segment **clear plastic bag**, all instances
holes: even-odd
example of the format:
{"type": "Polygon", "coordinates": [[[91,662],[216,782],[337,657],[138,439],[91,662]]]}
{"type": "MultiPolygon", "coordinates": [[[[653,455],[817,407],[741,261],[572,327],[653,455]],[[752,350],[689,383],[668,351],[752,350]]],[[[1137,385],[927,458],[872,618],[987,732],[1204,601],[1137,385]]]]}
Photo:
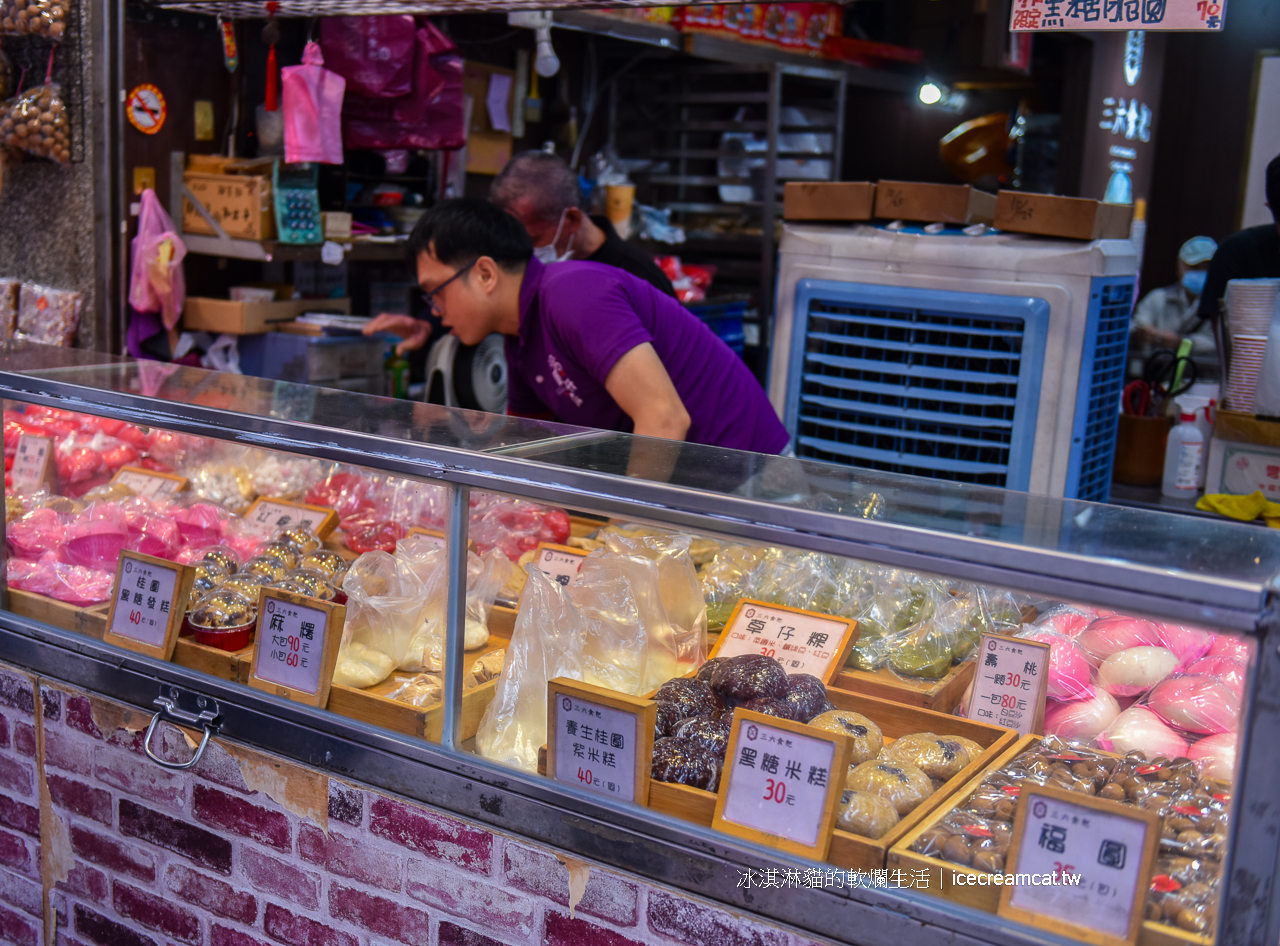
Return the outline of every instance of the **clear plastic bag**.
{"type": "Polygon", "coordinates": [[[0,147],[24,151],[34,156],[49,159],[65,164],[71,161],[68,113],[57,84],[47,84],[26,90],[13,101],[0,121],[0,147]]]}
{"type": "Polygon", "coordinates": [[[689,553],[692,538],[686,535],[645,536],[633,538],[606,532],[603,536],[606,550],[614,553],[639,556],[653,560],[658,565],[659,594],[674,634],[679,674],[696,669],[705,662],[707,651],[707,609],[695,567],[689,553]]]}
{"type": "Polygon", "coordinates": [[[1148,692],[1144,701],[1146,706],[1165,722],[1183,732],[1206,735],[1233,733],[1238,729],[1241,704],[1238,695],[1226,682],[1216,677],[1202,674],[1181,674],[1169,677],[1159,683],[1148,692]]]}
{"type": "Polygon", "coordinates": [[[70,519],[66,529],[62,554],[68,563],[94,569],[114,569],[120,553],[128,544],[129,536],[126,518],[123,512],[112,504],[96,501],[90,503],[82,512],[70,519]]]}
{"type": "Polygon", "coordinates": [[[369,552],[353,562],[343,581],[343,590],[347,596],[347,615],[334,683],[364,688],[381,682],[404,660],[419,624],[426,601],[427,590],[408,563],[385,552],[369,552]]]}
{"type": "Polygon", "coordinates": [[[63,40],[66,29],[66,20],[71,5],[65,0],[0,0],[0,33],[44,36],[55,41],[63,40]]]}
{"type": "Polygon", "coordinates": [[[1096,689],[1090,697],[1069,701],[1047,700],[1044,727],[1044,734],[1058,736],[1067,740],[1091,743],[1114,722],[1120,711],[1119,703],[1106,690],[1096,689]]]}
{"type": "Polygon", "coordinates": [[[761,547],[730,545],[721,548],[710,563],[702,569],[699,578],[707,608],[707,621],[709,629],[718,630],[727,622],[738,601],[744,597],[751,597],[750,578],[769,550],[761,547]]]}
{"type": "Polygon", "coordinates": [[[469,519],[469,535],[481,553],[496,547],[501,549],[511,561],[516,561],[525,553],[535,550],[541,542],[563,544],[570,536],[570,519],[564,511],[494,494],[483,493],[473,496],[469,519]]]}
{"type": "Polygon", "coordinates": [[[547,682],[556,677],[582,680],[581,646],[582,638],[580,618],[565,589],[538,569],[530,568],[524,603],[517,619],[502,670],[495,687],[494,697],[486,709],[478,728],[476,739],[477,752],[486,758],[533,772],[537,770],[538,751],[547,741],[547,682]]]}
{"type": "Polygon", "coordinates": [[[173,329],[180,317],[186,299],[185,276],[182,264],[186,254],[186,248],[171,219],[160,203],[153,188],[146,188],[141,195],[138,231],[131,244],[132,252],[129,304],[140,312],[160,312],[165,329],[173,329]]]}
{"type": "Polygon", "coordinates": [[[580,580],[568,589],[568,594],[580,615],[582,634],[581,663],[585,682],[634,695],[650,692],[676,675],[678,665],[675,635],[664,608],[659,588],[658,564],[650,559],[601,551],[587,555],[583,562],[580,580]]]}
{"type": "Polygon", "coordinates": [[[1083,651],[1076,645],[1075,641],[1058,632],[1047,629],[1056,625],[1038,623],[1019,635],[1025,639],[1050,645],[1050,651],[1047,674],[1047,696],[1051,699],[1061,701],[1087,700],[1094,696],[1095,690],[1093,679],[1094,670],[1083,651]]]}
{"type": "Polygon", "coordinates": [[[42,344],[64,347],[72,347],[75,341],[84,297],[78,292],[55,289],[25,282],[21,288],[15,337],[42,344]]]}

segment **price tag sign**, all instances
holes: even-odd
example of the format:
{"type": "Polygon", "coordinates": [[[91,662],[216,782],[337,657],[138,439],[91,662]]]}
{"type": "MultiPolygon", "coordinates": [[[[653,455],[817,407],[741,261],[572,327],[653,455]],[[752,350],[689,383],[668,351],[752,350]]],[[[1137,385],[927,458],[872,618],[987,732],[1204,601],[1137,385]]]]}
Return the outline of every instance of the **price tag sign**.
{"type": "Polygon", "coordinates": [[[968,717],[977,721],[1016,730],[1021,735],[1043,732],[1047,690],[1047,678],[1051,648],[1049,644],[994,634],[982,634],[977,652],[978,665],[967,706],[968,717]]]}
{"type": "Polygon", "coordinates": [[[130,466],[120,468],[111,483],[126,486],[137,495],[152,499],[170,499],[188,486],[187,478],[173,474],[163,473],[130,466]]]}
{"type": "Polygon", "coordinates": [[[645,805],[648,801],[653,740],[656,721],[656,702],[564,678],[557,678],[548,682],[548,775],[553,779],[608,796],[645,805]]]}
{"type": "Polygon", "coordinates": [[[323,708],[327,703],[345,619],[345,606],[275,589],[263,589],[260,595],[253,661],[249,685],[295,701],[323,708]]]}
{"type": "Polygon", "coordinates": [[[1161,829],[1161,817],[1153,810],[1121,806],[1104,799],[1037,786],[1024,786],[1015,818],[1009,872],[1015,874],[1015,884],[1002,886],[998,914],[1098,946],[1118,946],[1137,943],[1161,829]]]}
{"type": "Polygon", "coordinates": [[[734,710],[725,767],[720,783],[712,826],[716,829],[794,853],[825,859],[831,842],[837,802],[842,794],[852,749],[849,737],[739,708],[734,710]]]}
{"type": "Polygon", "coordinates": [[[582,564],[588,553],[582,550],[551,543],[540,543],[538,547],[531,565],[540,569],[550,578],[566,588],[576,583],[580,577],[582,564]]]}
{"type": "Polygon", "coordinates": [[[11,481],[16,492],[33,492],[45,487],[52,487],[54,478],[54,464],[53,443],[51,438],[24,433],[19,436],[11,472],[11,481]]]}
{"type": "Polygon", "coordinates": [[[119,557],[112,599],[104,638],[106,642],[162,660],[170,660],[174,651],[194,579],[194,571],[190,567],[133,551],[123,551],[119,557]]]}
{"type": "Polygon", "coordinates": [[[447,538],[444,532],[420,527],[416,527],[409,530],[408,536],[422,536],[426,542],[433,547],[442,549],[447,547],[447,538]]]}
{"type": "Polygon", "coordinates": [[[735,609],[711,653],[711,657],[729,657],[744,654],[764,654],[777,660],[789,674],[808,673],[828,683],[843,667],[857,638],[856,621],[748,599],[741,599],[735,609]]]}
{"type": "Polygon", "coordinates": [[[1010,32],[1073,31],[1222,31],[1225,19],[1225,0],[1167,0],[1122,3],[1116,0],[1020,0],[1013,0],[1010,24],[1010,32]]]}
{"type": "Polygon", "coordinates": [[[317,537],[323,540],[338,526],[337,512],[331,508],[304,504],[275,499],[257,499],[244,516],[244,521],[249,530],[256,535],[270,536],[281,530],[302,522],[308,523],[317,537]]]}

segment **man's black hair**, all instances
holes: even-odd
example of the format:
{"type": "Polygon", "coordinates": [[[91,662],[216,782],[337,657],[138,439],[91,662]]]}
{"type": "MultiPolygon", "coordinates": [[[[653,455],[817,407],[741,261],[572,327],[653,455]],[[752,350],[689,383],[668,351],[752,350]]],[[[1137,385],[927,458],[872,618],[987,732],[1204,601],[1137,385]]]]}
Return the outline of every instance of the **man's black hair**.
{"type": "Polygon", "coordinates": [[[1266,197],[1275,221],[1280,225],[1280,154],[1267,165],[1265,180],[1265,187],[1266,197]]]}
{"type": "Polygon", "coordinates": [[[420,254],[429,251],[443,264],[456,267],[464,266],[482,256],[492,257],[505,271],[515,271],[525,266],[533,255],[532,241],[521,223],[508,213],[486,200],[466,198],[444,200],[422,215],[407,241],[410,265],[414,267],[420,254]]]}

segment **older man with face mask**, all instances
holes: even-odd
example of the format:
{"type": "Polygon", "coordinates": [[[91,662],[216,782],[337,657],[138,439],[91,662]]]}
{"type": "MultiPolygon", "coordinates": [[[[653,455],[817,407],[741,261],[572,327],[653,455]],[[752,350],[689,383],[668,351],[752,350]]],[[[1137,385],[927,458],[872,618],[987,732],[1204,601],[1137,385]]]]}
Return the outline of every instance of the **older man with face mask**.
{"type": "Polygon", "coordinates": [[[1219,373],[1217,353],[1211,322],[1203,317],[1199,310],[1201,295],[1204,289],[1207,272],[1218,246],[1210,237],[1198,236],[1186,241],[1180,249],[1177,262],[1178,282],[1152,291],[1143,298],[1135,310],[1131,326],[1130,355],[1130,376],[1142,377],[1144,360],[1154,351],[1161,349],[1177,350],[1184,337],[1192,340],[1191,358],[1196,364],[1198,379],[1215,380],[1219,373]]]}
{"type": "MultiPolygon", "coordinates": [[[[612,267],[589,262],[565,262],[545,267],[533,254],[531,239],[515,217],[486,201],[457,199],[442,202],[422,216],[408,242],[418,281],[435,316],[464,344],[474,345],[492,333],[504,334],[509,376],[509,413],[646,436],[776,455],[787,446],[789,438],[762,388],[740,358],[692,313],[639,278],[612,267]]],[[[395,323],[382,327],[405,336],[414,327],[395,323]]]]}
{"type": "Polygon", "coordinates": [[[607,217],[586,215],[581,209],[578,178],[569,166],[556,155],[540,151],[527,151],[513,157],[495,179],[490,190],[490,200],[515,216],[525,228],[533,242],[535,257],[543,264],[573,260],[581,260],[613,266],[644,280],[665,294],[675,296],[672,284],[648,253],[620,237],[607,217]]]}

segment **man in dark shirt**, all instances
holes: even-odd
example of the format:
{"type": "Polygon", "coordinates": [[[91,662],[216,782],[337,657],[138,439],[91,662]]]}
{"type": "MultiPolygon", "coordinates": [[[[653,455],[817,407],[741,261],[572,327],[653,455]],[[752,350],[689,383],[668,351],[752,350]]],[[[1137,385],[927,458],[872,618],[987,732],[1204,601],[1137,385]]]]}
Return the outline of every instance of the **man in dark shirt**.
{"type": "Polygon", "coordinates": [[[1227,282],[1233,279],[1280,278],[1280,156],[1276,156],[1267,166],[1265,187],[1268,206],[1276,222],[1239,231],[1221,242],[1210,264],[1200,301],[1199,314],[1201,318],[1215,320],[1219,313],[1219,301],[1225,294],[1227,282]]]}
{"type": "Polygon", "coordinates": [[[647,252],[620,238],[607,216],[587,216],[582,210],[577,176],[560,157],[541,151],[526,151],[512,158],[492,183],[490,200],[509,212],[523,224],[534,244],[535,258],[546,264],[572,259],[605,264],[621,269],[646,281],[665,294],[675,296],[671,282],[647,252]]]}

